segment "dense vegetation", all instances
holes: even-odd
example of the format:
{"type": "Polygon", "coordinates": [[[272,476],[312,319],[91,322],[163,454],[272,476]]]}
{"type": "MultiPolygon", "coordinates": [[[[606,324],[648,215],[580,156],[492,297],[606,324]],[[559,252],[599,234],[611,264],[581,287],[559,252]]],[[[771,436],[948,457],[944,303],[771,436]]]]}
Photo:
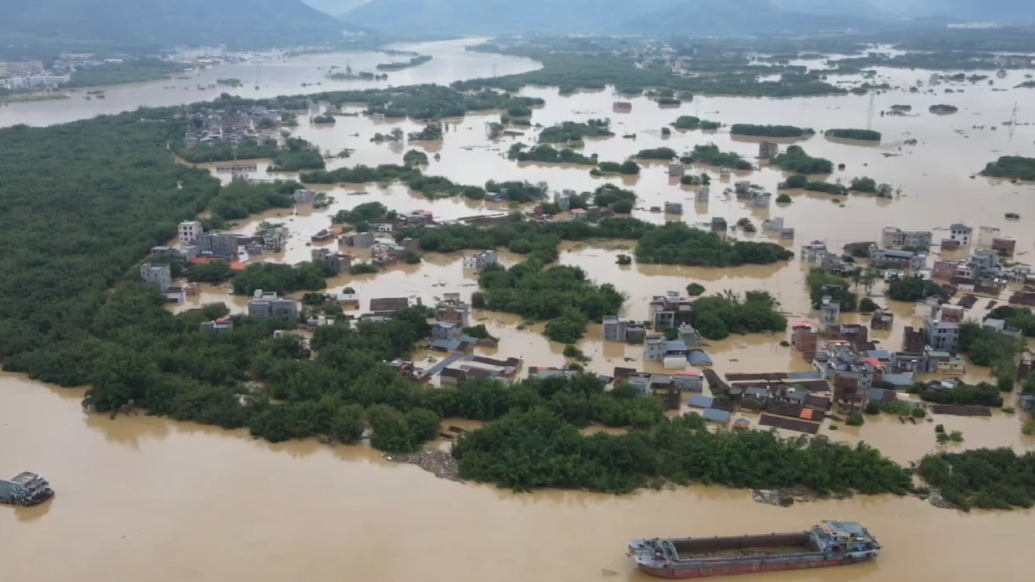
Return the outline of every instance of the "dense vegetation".
{"type": "Polygon", "coordinates": [[[858,304],[858,296],[852,292],[850,283],[843,278],[822,268],[814,267],[810,271],[807,277],[807,283],[810,293],[810,298],[813,308],[820,309],[824,295],[830,295],[832,299],[839,302],[842,312],[851,312],[856,311],[858,304]]]}
{"type": "Polygon", "coordinates": [[[289,137],[285,141],[284,145],[278,149],[276,154],[273,158],[270,171],[281,172],[295,172],[305,170],[321,170],[325,168],[325,163],[318,147],[300,138],[289,137]]]}
{"type": "Polygon", "coordinates": [[[397,71],[406,69],[416,67],[430,61],[434,57],[427,55],[418,55],[407,60],[409,61],[385,63],[381,63],[376,66],[376,69],[380,71],[397,71]]]}
{"type": "Polygon", "coordinates": [[[307,109],[309,102],[328,102],[331,106],[340,107],[345,104],[364,103],[367,107],[367,115],[381,114],[388,118],[396,119],[408,117],[417,120],[436,120],[449,117],[462,117],[469,112],[536,106],[545,103],[542,99],[504,94],[493,91],[482,91],[466,93],[438,85],[417,85],[387,89],[373,89],[353,91],[335,91],[306,95],[282,96],[265,99],[247,99],[224,94],[218,99],[206,106],[221,108],[230,107],[235,108],[260,105],[282,110],[296,111],[307,109]]]}
{"type": "Polygon", "coordinates": [[[151,81],[169,78],[185,69],[185,65],[153,58],[141,58],[115,62],[106,62],[93,66],[81,68],[71,75],[70,81],[63,86],[70,88],[105,86],[151,81]]]}
{"type": "Polygon", "coordinates": [[[1004,447],[996,449],[983,449],[952,453],[946,452],[924,456],[919,465],[918,473],[930,486],[938,488],[945,499],[965,511],[973,507],[981,509],[1011,509],[1015,507],[1031,508],[1035,502],[1035,453],[1030,451],[1020,455],[1011,449],[1004,447]]]}
{"type": "Polygon", "coordinates": [[[745,159],[735,152],[722,152],[716,144],[700,144],[694,146],[693,151],[688,155],[680,157],[680,162],[688,164],[694,163],[701,164],[705,164],[738,170],[749,170],[753,169],[752,163],[745,159]]]}
{"type": "Polygon", "coordinates": [[[745,264],[769,264],[793,258],[793,253],[774,243],[733,241],[726,241],[716,233],[692,228],[681,222],[674,222],[645,231],[636,250],[636,258],[640,263],[677,264],[696,266],[723,267],[739,266],[745,264]]]}
{"type": "Polygon", "coordinates": [[[235,294],[249,296],[258,290],[283,294],[299,291],[316,291],[326,288],[326,278],[336,275],[335,271],[323,263],[314,263],[304,262],[296,266],[271,263],[261,263],[253,264],[233,278],[233,290],[235,294]]]}
{"type": "Polygon", "coordinates": [[[1007,326],[1013,328],[1021,330],[1024,336],[1029,337],[1035,337],[1035,316],[1030,309],[1023,307],[1007,305],[1002,305],[994,309],[988,313],[988,318],[1000,319],[1004,320],[1007,326]]]}
{"type": "Polygon", "coordinates": [[[680,116],[670,125],[678,130],[694,130],[698,129],[709,130],[714,130],[721,127],[720,123],[701,119],[694,116],[680,116]]]}
{"type": "Polygon", "coordinates": [[[567,121],[560,124],[545,128],[539,134],[538,141],[542,143],[582,144],[584,138],[603,137],[611,137],[615,135],[610,129],[610,121],[606,119],[591,119],[584,123],[567,121]]]}
{"type": "Polygon", "coordinates": [[[985,176],[1014,179],[1027,180],[1035,180],[1035,158],[1029,158],[1017,156],[1000,156],[997,161],[988,163],[981,174],[985,176]]]}
{"type": "Polygon", "coordinates": [[[278,144],[272,140],[265,141],[262,145],[258,145],[254,140],[245,140],[235,145],[219,145],[201,144],[191,148],[186,148],[176,144],[173,149],[183,160],[192,163],[203,163],[224,162],[237,160],[268,159],[274,158],[279,152],[278,144]]]}
{"type": "Polygon", "coordinates": [[[803,148],[799,146],[793,145],[788,147],[785,151],[778,154],[774,160],[774,165],[787,172],[806,175],[813,174],[829,174],[833,172],[833,164],[828,160],[821,158],[814,158],[806,154],[803,148]]]}
{"type": "Polygon", "coordinates": [[[508,154],[509,159],[525,162],[530,161],[544,163],[563,163],[589,165],[596,165],[597,161],[595,155],[591,158],[567,148],[558,150],[548,145],[536,145],[527,150],[525,144],[515,143],[510,148],[508,154]]]}
{"type": "Polygon", "coordinates": [[[695,327],[703,337],[713,340],[723,340],[731,334],[741,334],[765,332],[781,332],[786,330],[787,320],[779,311],[779,304],[773,296],[764,291],[748,291],[743,298],[733,292],[701,298],[694,301],[695,327]]]}
{"type": "Polygon", "coordinates": [[[436,176],[426,176],[416,167],[410,167],[390,164],[371,167],[361,165],[349,168],[340,168],[329,171],[317,171],[305,172],[300,175],[301,181],[308,184],[348,184],[383,183],[398,181],[406,184],[411,190],[421,193],[430,198],[461,196],[471,199],[484,199],[487,189],[483,187],[456,184],[447,178],[436,176]]]}
{"type": "MultiPolygon", "coordinates": [[[[520,490],[548,487],[626,493],[642,487],[672,484],[702,483],[751,488],[802,487],[819,492],[907,493],[911,488],[908,472],[863,443],[854,448],[819,437],[784,440],[771,431],[708,431],[705,421],[693,413],[671,421],[661,416],[626,435],[617,436],[601,433],[586,437],[560,414],[541,408],[528,411],[517,411],[460,439],[452,451],[460,464],[460,477],[520,490]]],[[[574,402],[563,409],[579,410],[574,402]]]]}
{"type": "Polygon", "coordinates": [[[976,405],[994,407],[1002,407],[1003,400],[998,387],[985,383],[972,386],[968,385],[961,385],[948,391],[941,391],[925,389],[919,393],[922,400],[936,404],[969,405],[976,405]]]}
{"type": "Polygon", "coordinates": [[[848,188],[838,183],[834,182],[810,181],[807,175],[800,174],[795,174],[790,176],[783,182],[777,186],[781,189],[799,189],[836,195],[847,195],[849,192],[848,188]]]}
{"type": "Polygon", "coordinates": [[[793,126],[777,125],[733,124],[730,128],[731,135],[735,135],[755,137],[796,138],[800,138],[810,136],[816,133],[812,129],[793,126]]]}
{"type": "Polygon", "coordinates": [[[941,293],[941,286],[936,282],[915,277],[899,278],[897,277],[890,280],[886,293],[887,297],[893,300],[908,302],[915,302],[941,293]]]}
{"type": "Polygon", "coordinates": [[[937,104],[929,107],[929,112],[937,114],[950,114],[955,113],[959,110],[956,106],[944,104],[937,104]]]}
{"type": "Polygon", "coordinates": [[[874,141],[879,142],[882,136],[880,132],[871,130],[855,129],[832,129],[824,132],[824,136],[828,137],[866,141],[874,141]]]}
{"type": "Polygon", "coordinates": [[[658,148],[644,149],[639,151],[634,157],[641,160],[673,160],[678,156],[673,149],[666,147],[660,147],[658,148]]]}
{"type": "Polygon", "coordinates": [[[483,271],[479,279],[480,290],[472,301],[474,307],[518,314],[528,319],[551,320],[547,327],[547,334],[551,339],[565,343],[572,343],[581,337],[589,320],[600,321],[604,315],[618,313],[624,301],[624,296],[610,284],[597,285],[586,278],[586,273],[577,267],[559,266],[544,269],[540,260],[534,259],[507,269],[498,266],[490,267],[483,271]]]}
{"type": "Polygon", "coordinates": [[[627,175],[638,175],[641,170],[641,166],[637,162],[630,160],[621,163],[615,162],[599,162],[597,168],[589,172],[594,175],[618,174],[627,175]]]}
{"type": "MultiPolygon", "coordinates": [[[[665,88],[680,92],[721,95],[764,96],[778,97],[843,94],[845,90],[829,84],[812,75],[803,75],[787,72],[776,81],[759,81],[756,71],[730,70],[726,63],[718,63],[714,74],[688,77],[674,75],[669,68],[639,68],[632,59],[608,54],[591,54],[556,51],[537,47],[528,48],[517,47],[503,50],[507,54],[529,57],[543,63],[543,68],[528,73],[455,82],[452,87],[463,90],[478,90],[492,87],[515,93],[527,85],[559,86],[561,94],[570,94],[580,89],[600,90],[613,85],[620,94],[640,94],[647,88],[665,88]]],[[[500,51],[499,47],[483,46],[479,50],[500,51]]],[[[774,70],[765,68],[770,74],[774,70]]]]}

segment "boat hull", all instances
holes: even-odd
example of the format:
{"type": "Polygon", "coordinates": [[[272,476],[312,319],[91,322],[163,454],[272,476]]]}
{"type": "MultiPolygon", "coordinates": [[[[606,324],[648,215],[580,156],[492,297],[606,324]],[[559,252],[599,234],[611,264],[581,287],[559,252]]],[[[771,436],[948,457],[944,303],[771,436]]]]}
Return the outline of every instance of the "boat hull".
{"type": "Polygon", "coordinates": [[[646,574],[656,577],[670,579],[684,579],[739,575],[746,574],[832,567],[854,564],[868,559],[835,559],[831,560],[805,561],[799,562],[755,563],[717,565],[713,567],[699,566],[659,568],[643,564],[638,565],[639,569],[646,574]]]}

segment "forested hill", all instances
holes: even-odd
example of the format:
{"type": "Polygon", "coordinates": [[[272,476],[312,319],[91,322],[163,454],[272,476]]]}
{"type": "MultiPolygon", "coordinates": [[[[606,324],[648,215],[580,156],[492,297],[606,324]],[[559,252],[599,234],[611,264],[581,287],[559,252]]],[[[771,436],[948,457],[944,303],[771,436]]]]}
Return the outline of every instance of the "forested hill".
{"type": "Polygon", "coordinates": [[[181,45],[225,44],[235,47],[255,47],[300,44],[313,44],[338,38],[346,25],[298,0],[0,0],[0,33],[7,45],[13,42],[38,43],[42,39],[60,39],[65,42],[92,41],[123,46],[132,45],[158,47],[181,45]]]}
{"type": "Polygon", "coordinates": [[[818,29],[866,28],[875,24],[876,9],[866,17],[861,16],[859,8],[850,3],[835,2],[832,7],[819,8],[802,0],[646,0],[630,3],[623,0],[529,0],[520,4],[501,0],[372,0],[346,13],[343,17],[347,22],[373,27],[384,26],[383,22],[391,22],[393,27],[408,31],[446,31],[459,34],[489,34],[533,31],[553,33],[589,32],[642,33],[706,31],[710,34],[785,32],[813,32],[818,29]],[[794,8],[799,5],[809,8],[810,12],[800,12],[794,8]]]}

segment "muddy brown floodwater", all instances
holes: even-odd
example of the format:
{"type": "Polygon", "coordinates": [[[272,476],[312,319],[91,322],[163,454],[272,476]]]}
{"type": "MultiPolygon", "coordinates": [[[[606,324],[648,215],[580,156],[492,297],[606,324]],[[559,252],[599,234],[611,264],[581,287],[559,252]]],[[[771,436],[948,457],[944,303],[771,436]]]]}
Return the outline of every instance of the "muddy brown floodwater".
{"type": "MultiPolygon", "coordinates": [[[[697,486],[618,497],[556,490],[517,495],[490,487],[442,481],[414,466],[388,463],[366,446],[330,447],[311,442],[270,445],[246,434],[139,415],[112,419],[82,412],[82,390],[63,390],[0,373],[0,474],[36,470],[50,480],[59,494],[53,502],[33,509],[0,508],[0,580],[59,582],[78,580],[182,582],[375,580],[540,581],[642,580],[623,555],[627,539],[646,536],[711,535],[803,529],[823,519],[853,519],[865,523],[886,547],[877,563],[830,570],[767,575],[774,582],[1022,580],[1031,577],[1025,552],[1035,532],[1031,511],[965,514],[937,509],[917,499],[885,496],[799,504],[787,509],[754,503],[749,492],[697,486]]],[[[435,157],[426,173],[469,184],[516,178],[585,192],[609,181],[635,190],[641,199],[635,216],[657,223],[670,218],[698,224],[714,216],[759,221],[780,216],[797,231],[793,249],[815,239],[835,248],[852,241],[876,240],[883,225],[935,231],[936,241],[951,222],[995,226],[1019,241],[1017,261],[1026,262],[1035,246],[1035,186],[970,177],[999,155],[1035,156],[1032,126],[1004,127],[1016,102],[1021,123],[1035,118],[1028,92],[965,84],[964,93],[912,94],[901,90],[874,96],[872,128],[883,133],[882,144],[874,147],[816,137],[798,142],[810,153],[848,166],[831,180],[868,176],[902,189],[893,201],[854,194],[835,205],[827,195],[792,191],[793,204],[758,211],[721,195],[728,184],[713,182],[710,205],[693,205],[693,192],[668,178],[664,164],[648,164],[637,178],[592,178],[585,167],[518,164],[504,158],[512,142],[531,143],[535,132],[493,143],[484,134],[493,113],[452,120],[441,144],[373,145],[372,133],[421,127],[412,121],[380,123],[365,117],[340,117],[333,128],[300,126],[295,133],[332,152],[354,148],[351,158],[331,160],[330,167],[400,162],[405,149],[416,147],[435,157]],[[683,201],[682,218],[648,212],[665,201],[683,201]],[[878,113],[894,104],[911,104],[916,116],[881,118],[878,113]],[[956,116],[930,116],[927,106],[942,102],[959,106],[956,116]],[[1005,212],[1020,213],[1021,221],[1004,221],[1005,212]]],[[[680,152],[709,141],[752,158],[758,141],[730,137],[728,131],[661,134],[660,129],[684,114],[725,122],[791,124],[822,129],[869,126],[869,96],[774,100],[702,97],[677,109],[660,109],[646,98],[633,98],[633,114],[612,114],[614,95],[605,90],[560,97],[555,88],[525,88],[548,102],[532,116],[540,124],[608,117],[619,137],[587,141],[584,153],[619,162],[643,148],[669,146],[680,152]]],[[[650,297],[698,281],[711,292],[764,289],[776,295],[792,322],[813,318],[804,283],[807,268],[796,259],[785,264],[721,269],[616,264],[617,253],[631,254],[633,242],[563,244],[559,263],[579,266],[598,282],[611,282],[630,297],[623,315],[642,320],[650,297]]],[[[350,60],[357,71],[385,59],[380,53],[305,56],[279,63],[227,66],[204,71],[197,79],[150,83],[111,89],[106,100],[13,104],[0,109],[0,123],[51,124],[148,105],[169,105],[214,97],[220,90],[194,91],[205,79],[231,76],[245,80],[244,96],[303,92],[299,84],[319,81],[328,66],[350,60]],[[261,72],[261,91],[250,89],[261,72]]],[[[398,211],[429,209],[440,219],[507,211],[507,205],[454,199],[431,201],[398,185],[324,188],[334,200],[328,209],[278,210],[234,226],[234,232],[252,232],[262,219],[287,223],[293,235],[284,251],[261,260],[294,263],[310,258],[309,236],[328,226],[333,213],[374,199],[398,211]]],[[[939,449],[930,423],[904,425],[889,417],[870,418],[864,427],[821,432],[843,442],[867,441],[903,464],[931,451],[993,446],[1031,449],[1035,439],[1020,436],[1018,416],[996,412],[990,419],[941,417],[937,421],[966,435],[963,444],[939,449]]],[[[373,297],[417,296],[427,304],[448,291],[468,294],[477,288],[477,274],[464,269],[460,255],[427,254],[422,265],[397,265],[378,274],[332,279],[329,290],[354,287],[366,308],[373,297]]],[[[425,65],[389,76],[391,85],[436,82],[533,70],[531,60],[464,52],[465,41],[406,47],[436,57],[425,65]]],[[[707,347],[719,372],[808,371],[809,365],[773,335],[737,336],[707,347]]],[[[523,357],[526,366],[564,366],[563,348],[514,315],[477,311],[474,318],[502,340],[499,347],[479,354],[523,357]]],[[[579,344],[591,370],[608,374],[616,366],[660,370],[643,359],[642,348],[603,342],[599,324],[579,344]]],[[[895,329],[873,334],[883,347],[897,350],[904,326],[918,323],[910,305],[893,303],[895,329]]],[[[247,304],[224,287],[208,287],[181,310],[220,300],[239,313],[247,304]]],[[[878,81],[906,87],[930,78],[930,71],[878,70],[878,81]]],[[[774,190],[783,173],[766,168],[738,176],[774,190]]],[[[384,86],[358,82],[326,83],[306,90],[384,86]]],[[[1026,72],[1013,71],[995,87],[1014,87],[1026,72]]],[[[988,379],[988,369],[970,366],[968,381],[988,379]]],[[[442,357],[420,350],[413,358],[422,364],[442,357]]],[[[504,265],[523,259],[503,252],[504,265]]],[[[256,178],[268,178],[262,161],[256,178]]]]}

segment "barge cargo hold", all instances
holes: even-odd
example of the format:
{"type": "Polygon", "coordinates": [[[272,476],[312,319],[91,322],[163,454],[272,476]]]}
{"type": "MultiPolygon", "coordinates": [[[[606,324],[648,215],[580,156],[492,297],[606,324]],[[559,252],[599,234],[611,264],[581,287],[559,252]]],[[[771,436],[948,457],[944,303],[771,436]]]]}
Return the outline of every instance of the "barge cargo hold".
{"type": "Polygon", "coordinates": [[[0,504],[31,506],[43,503],[55,495],[48,482],[38,475],[30,472],[23,472],[9,480],[0,479],[0,504]]]}
{"type": "Polygon", "coordinates": [[[867,530],[856,522],[825,521],[821,524],[803,532],[705,538],[663,539],[636,540],[629,542],[629,555],[633,556],[639,569],[649,575],[671,579],[682,579],[840,566],[848,565],[871,560],[879,554],[881,546],[867,530]]]}

